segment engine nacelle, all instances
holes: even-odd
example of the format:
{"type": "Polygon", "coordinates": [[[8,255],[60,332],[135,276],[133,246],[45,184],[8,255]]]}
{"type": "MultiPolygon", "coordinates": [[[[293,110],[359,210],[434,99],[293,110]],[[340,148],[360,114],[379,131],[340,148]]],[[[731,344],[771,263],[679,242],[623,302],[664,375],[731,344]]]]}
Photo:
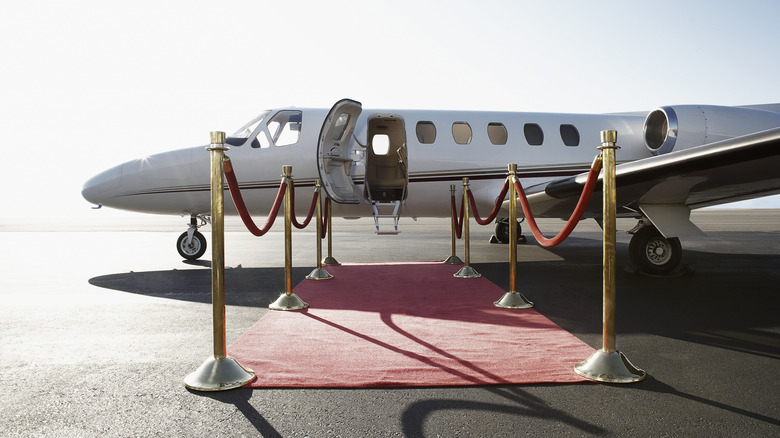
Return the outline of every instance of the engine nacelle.
{"type": "Polygon", "coordinates": [[[678,106],[667,106],[651,111],[646,118],[644,125],[644,134],[645,144],[648,150],[655,155],[665,154],[675,149],[679,150],[740,136],[780,126],[780,113],[756,109],[746,108],[700,105],[682,105],[678,106]]]}

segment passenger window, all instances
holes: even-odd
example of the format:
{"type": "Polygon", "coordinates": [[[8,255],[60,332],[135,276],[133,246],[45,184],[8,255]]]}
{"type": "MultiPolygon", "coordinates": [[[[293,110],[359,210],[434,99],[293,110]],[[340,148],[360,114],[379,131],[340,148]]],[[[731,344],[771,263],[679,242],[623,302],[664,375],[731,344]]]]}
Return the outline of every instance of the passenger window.
{"type": "Polygon", "coordinates": [[[469,124],[465,122],[455,122],[452,126],[452,134],[454,139],[457,144],[465,145],[470,143],[472,138],[472,132],[471,128],[469,124]]]}
{"type": "Polygon", "coordinates": [[[372,137],[371,146],[372,150],[375,155],[387,155],[389,151],[390,143],[389,136],[386,134],[377,134],[372,137]]]}
{"type": "Polygon", "coordinates": [[[270,119],[267,124],[268,131],[271,136],[271,141],[277,146],[287,146],[297,143],[300,137],[301,123],[302,115],[301,111],[295,111],[285,110],[279,112],[270,119]]]}
{"type": "Polygon", "coordinates": [[[524,133],[526,140],[529,145],[537,146],[542,145],[544,138],[543,132],[541,128],[538,124],[533,124],[529,123],[524,125],[524,133]]]}
{"type": "Polygon", "coordinates": [[[560,133],[562,140],[566,146],[578,146],[580,141],[580,137],[579,133],[577,129],[574,125],[568,124],[560,124],[560,133]]]}
{"type": "Polygon", "coordinates": [[[489,123],[487,129],[490,140],[492,144],[497,145],[503,145],[507,144],[508,134],[504,124],[495,122],[497,123],[489,123]]]}
{"type": "Polygon", "coordinates": [[[431,122],[427,121],[419,121],[416,126],[416,133],[418,141],[422,144],[431,144],[435,142],[436,136],[436,129],[435,125],[431,122]]]}

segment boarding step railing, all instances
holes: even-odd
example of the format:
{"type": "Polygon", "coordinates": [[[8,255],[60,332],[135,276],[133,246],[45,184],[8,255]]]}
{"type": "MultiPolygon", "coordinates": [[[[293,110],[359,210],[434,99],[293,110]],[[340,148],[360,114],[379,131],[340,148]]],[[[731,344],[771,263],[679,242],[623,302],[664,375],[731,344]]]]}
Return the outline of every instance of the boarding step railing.
{"type": "Polygon", "coordinates": [[[373,211],[373,215],[376,229],[375,232],[378,235],[396,235],[400,233],[398,230],[398,224],[401,201],[398,200],[387,202],[372,201],[371,202],[373,211]],[[380,219],[388,219],[393,218],[393,230],[391,231],[380,229],[380,219]]]}

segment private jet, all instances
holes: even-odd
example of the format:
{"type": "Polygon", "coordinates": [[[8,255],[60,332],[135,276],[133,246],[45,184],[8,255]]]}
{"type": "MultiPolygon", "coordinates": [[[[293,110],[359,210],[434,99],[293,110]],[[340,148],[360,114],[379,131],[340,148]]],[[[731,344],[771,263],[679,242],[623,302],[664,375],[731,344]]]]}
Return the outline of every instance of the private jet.
{"type": "MultiPolygon", "coordinates": [[[[632,263],[649,274],[665,274],[679,267],[682,251],[679,239],[704,234],[689,220],[692,209],[772,195],[780,193],[780,104],[744,106],[684,105],[664,106],[645,112],[605,114],[577,114],[412,110],[367,110],[358,101],[343,99],[330,109],[286,108],[264,111],[226,139],[232,163],[250,214],[263,217],[268,214],[278,190],[282,165],[293,165],[297,211],[308,211],[315,180],[320,179],[325,194],[332,200],[332,215],[347,218],[373,217],[377,234],[397,234],[399,217],[450,217],[449,186],[468,176],[478,211],[491,211],[506,178],[507,163],[515,163],[534,216],[566,219],[571,215],[598,149],[601,130],[618,131],[616,179],[618,216],[638,219],[628,248],[632,263]]],[[[201,146],[161,153],[121,164],[86,181],[81,195],[88,201],[99,206],[146,213],[183,215],[190,217],[189,228],[177,240],[178,253],[187,260],[200,258],[208,245],[198,229],[210,221],[210,154],[201,146]]],[[[494,225],[497,238],[506,243],[509,234],[508,203],[506,199],[494,225]]],[[[599,220],[602,214],[601,195],[594,194],[583,217],[599,220]]],[[[238,214],[230,198],[226,195],[225,214],[238,214]]]]}

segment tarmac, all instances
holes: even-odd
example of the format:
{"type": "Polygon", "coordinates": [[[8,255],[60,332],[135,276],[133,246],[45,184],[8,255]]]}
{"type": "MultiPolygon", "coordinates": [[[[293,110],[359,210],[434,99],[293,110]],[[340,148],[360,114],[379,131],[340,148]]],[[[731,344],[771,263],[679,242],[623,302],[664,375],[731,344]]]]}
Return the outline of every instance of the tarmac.
{"type": "MultiPolygon", "coordinates": [[[[112,215],[98,210],[86,220],[6,221],[0,226],[2,248],[0,374],[0,424],[3,436],[90,437],[162,436],[367,437],[613,436],[780,436],[780,210],[710,210],[693,212],[693,220],[709,237],[683,241],[683,262],[694,272],[664,277],[641,276],[627,271],[630,221],[618,220],[617,328],[618,349],[649,375],[643,382],[628,384],[601,383],[383,389],[239,389],[222,392],[196,392],[185,389],[182,380],[212,354],[210,249],[201,261],[185,263],[175,251],[175,240],[186,228],[187,218],[137,215],[112,215]]],[[[601,231],[592,220],[580,224],[570,238],[556,249],[540,248],[524,227],[529,242],[518,247],[518,290],[535,303],[535,309],[594,348],[601,348],[602,314],[601,231]]],[[[267,305],[284,289],[282,223],[263,238],[252,237],[235,218],[227,218],[226,235],[227,341],[232,342],[267,311],[267,305]]],[[[334,220],[334,257],[343,263],[442,260],[450,254],[449,219],[401,219],[399,236],[375,236],[370,220],[334,220]]],[[[507,246],[487,243],[493,228],[471,225],[471,266],[505,290],[509,284],[507,246]]],[[[301,282],[316,264],[314,231],[294,231],[293,282],[301,282]]],[[[548,236],[564,226],[561,220],[546,220],[539,223],[548,236]]],[[[356,294],[372,284],[355,284],[356,294]]],[[[458,255],[463,256],[463,241],[458,241],[458,255]]]]}

